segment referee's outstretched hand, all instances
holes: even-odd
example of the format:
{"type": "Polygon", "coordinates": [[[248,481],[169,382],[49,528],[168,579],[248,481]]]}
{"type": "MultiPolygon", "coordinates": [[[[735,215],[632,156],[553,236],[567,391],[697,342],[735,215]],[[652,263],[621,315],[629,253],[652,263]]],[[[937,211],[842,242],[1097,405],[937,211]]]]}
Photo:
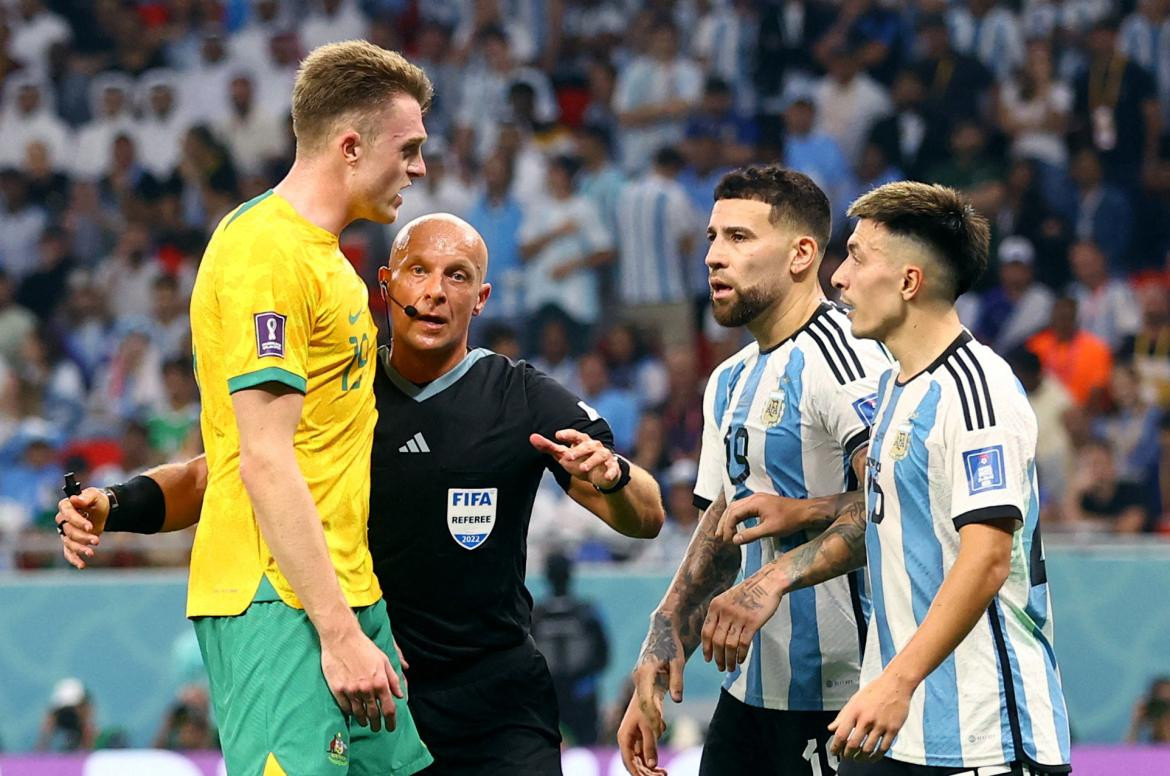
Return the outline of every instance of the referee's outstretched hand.
{"type": "Polygon", "coordinates": [[[322,640],[322,670],[328,686],[343,713],[352,717],[360,726],[367,726],[374,732],[381,730],[384,721],[387,731],[393,731],[396,726],[396,709],[395,698],[404,698],[404,692],[389,657],[356,627],[346,635],[333,640],[322,640]]]}
{"type": "Polygon", "coordinates": [[[562,429],[554,434],[559,443],[535,433],[530,435],[530,442],[534,448],[553,457],[568,474],[598,487],[605,488],[615,485],[621,477],[621,470],[615,453],[600,442],[580,431],[573,429],[562,429]]]}
{"type": "Polygon", "coordinates": [[[54,519],[62,540],[64,557],[70,564],[79,569],[86,568],[85,558],[93,559],[109,512],[109,501],[104,491],[93,487],[88,487],[79,494],[62,499],[58,504],[58,512],[54,519]]]}

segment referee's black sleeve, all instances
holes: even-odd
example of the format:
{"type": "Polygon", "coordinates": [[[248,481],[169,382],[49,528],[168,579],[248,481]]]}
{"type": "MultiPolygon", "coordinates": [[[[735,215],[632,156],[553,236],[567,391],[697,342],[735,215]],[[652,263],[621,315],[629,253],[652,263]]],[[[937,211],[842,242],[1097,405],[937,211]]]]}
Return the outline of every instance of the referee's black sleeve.
{"type": "MultiPolygon", "coordinates": [[[[613,433],[607,421],[578,397],[551,378],[530,365],[525,363],[524,377],[532,426],[531,431],[557,442],[556,431],[568,428],[577,430],[604,444],[610,451],[614,449],[613,433]]],[[[569,488],[571,476],[549,456],[545,455],[545,465],[553,474],[560,486],[567,492],[569,488]]]]}

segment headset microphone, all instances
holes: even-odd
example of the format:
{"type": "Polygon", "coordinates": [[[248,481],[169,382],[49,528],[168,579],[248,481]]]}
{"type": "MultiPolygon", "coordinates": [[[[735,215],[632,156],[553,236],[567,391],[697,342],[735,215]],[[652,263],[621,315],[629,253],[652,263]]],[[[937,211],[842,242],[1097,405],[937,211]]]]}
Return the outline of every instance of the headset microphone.
{"type": "Polygon", "coordinates": [[[409,318],[413,318],[417,317],[419,313],[417,308],[413,305],[404,305],[390,294],[386,281],[378,281],[384,298],[398,305],[409,318]]]}
{"type": "Polygon", "coordinates": [[[400,307],[401,307],[403,311],[409,318],[413,318],[417,317],[419,313],[417,309],[414,305],[404,305],[393,297],[388,295],[388,298],[400,307]]]}

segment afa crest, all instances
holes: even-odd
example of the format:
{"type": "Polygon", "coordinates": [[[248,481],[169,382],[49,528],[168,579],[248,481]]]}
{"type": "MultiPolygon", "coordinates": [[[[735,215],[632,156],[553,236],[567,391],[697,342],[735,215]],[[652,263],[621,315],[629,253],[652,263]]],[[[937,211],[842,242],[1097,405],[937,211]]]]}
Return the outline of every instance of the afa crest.
{"type": "Polygon", "coordinates": [[[769,427],[773,426],[780,422],[782,416],[785,408],[786,394],[782,391],[773,391],[768,396],[761,414],[761,420],[764,426],[769,427]]]}
{"type": "Polygon", "coordinates": [[[343,739],[341,732],[337,732],[332,740],[327,747],[327,754],[330,761],[335,764],[344,766],[348,764],[348,749],[347,745],[343,739]]]}
{"type": "Polygon", "coordinates": [[[905,459],[909,453],[912,428],[910,424],[906,424],[898,429],[890,448],[890,454],[893,459],[897,461],[905,459]]]}

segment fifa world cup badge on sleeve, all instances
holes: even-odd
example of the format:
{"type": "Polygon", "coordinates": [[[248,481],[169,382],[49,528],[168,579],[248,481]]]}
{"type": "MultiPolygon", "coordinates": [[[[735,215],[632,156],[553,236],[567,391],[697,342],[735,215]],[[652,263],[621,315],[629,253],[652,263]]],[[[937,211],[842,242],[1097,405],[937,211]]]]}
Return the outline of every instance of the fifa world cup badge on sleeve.
{"type": "Polygon", "coordinates": [[[447,519],[449,530],[454,540],[462,547],[468,550],[474,550],[485,542],[491,533],[495,523],[498,497],[498,488],[449,488],[448,492],[447,507],[447,519]]]}
{"type": "Polygon", "coordinates": [[[286,316],[273,312],[254,313],[254,318],[257,343],[257,358],[274,357],[283,359],[285,351],[285,328],[286,316]]]}
{"type": "Polygon", "coordinates": [[[859,417],[868,427],[872,428],[877,407],[877,397],[876,393],[872,393],[853,402],[852,406],[859,417]]]}
{"type": "Polygon", "coordinates": [[[1006,482],[1002,445],[996,445],[962,453],[970,495],[974,495],[981,492],[1006,488],[1006,482]]]}

